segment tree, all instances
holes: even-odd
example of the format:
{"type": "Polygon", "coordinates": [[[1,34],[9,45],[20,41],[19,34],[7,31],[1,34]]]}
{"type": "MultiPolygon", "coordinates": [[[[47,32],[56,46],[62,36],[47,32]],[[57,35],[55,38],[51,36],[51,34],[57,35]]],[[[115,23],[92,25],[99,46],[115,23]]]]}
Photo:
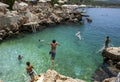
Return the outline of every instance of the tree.
{"type": "Polygon", "coordinates": [[[51,5],[54,6],[54,4],[58,3],[58,0],[51,0],[51,5]]]}

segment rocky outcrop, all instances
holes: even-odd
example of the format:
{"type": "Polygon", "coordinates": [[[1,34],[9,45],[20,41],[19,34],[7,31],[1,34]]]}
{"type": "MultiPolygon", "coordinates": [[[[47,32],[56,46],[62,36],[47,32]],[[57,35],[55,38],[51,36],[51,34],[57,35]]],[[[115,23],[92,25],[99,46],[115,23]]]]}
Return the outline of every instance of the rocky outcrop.
{"type": "Polygon", "coordinates": [[[92,78],[93,78],[93,82],[96,81],[97,82],[101,82],[107,78],[109,78],[116,77],[118,74],[120,70],[115,67],[115,65],[111,65],[105,62],[101,65],[101,67],[97,69],[96,70],[92,78]]]}
{"type": "Polygon", "coordinates": [[[102,66],[101,64],[100,68],[97,69],[94,74],[93,77],[94,80],[100,82],[98,81],[103,82],[115,82],[115,77],[117,77],[117,76],[120,71],[120,47],[111,47],[109,48],[108,48],[102,51],[104,52],[102,52],[103,60],[104,60],[102,66]]]}
{"type": "Polygon", "coordinates": [[[35,5],[31,7],[31,5],[29,8],[29,6],[25,8],[17,10],[16,7],[14,11],[12,11],[6,10],[8,11],[4,14],[0,16],[0,21],[1,19],[0,26],[0,41],[1,41],[6,38],[10,36],[14,36],[12,35],[17,34],[20,32],[26,31],[29,32],[35,32],[45,27],[52,26],[50,25],[64,24],[73,23],[71,24],[76,23],[74,24],[78,23],[81,24],[80,20],[81,21],[82,21],[82,17],[81,13],[76,10],[75,12],[75,10],[71,10],[66,8],[58,7],[51,7],[51,5],[42,6],[38,4],[38,5],[35,6],[35,5]]]}
{"type": "Polygon", "coordinates": [[[104,50],[103,51],[102,53],[103,57],[109,58],[110,59],[114,61],[120,61],[120,47],[111,47],[109,48],[108,48],[104,50]]]}
{"type": "Polygon", "coordinates": [[[58,73],[54,70],[47,70],[47,72],[43,75],[45,76],[40,75],[42,76],[39,75],[39,79],[35,82],[87,82],[79,79],[74,79],[70,77],[65,76],[58,73]],[[41,78],[41,79],[40,80],[40,78],[41,78]]]}
{"type": "Polygon", "coordinates": [[[111,77],[113,78],[108,78],[103,81],[104,82],[115,82],[116,78],[117,77],[111,77]]]}

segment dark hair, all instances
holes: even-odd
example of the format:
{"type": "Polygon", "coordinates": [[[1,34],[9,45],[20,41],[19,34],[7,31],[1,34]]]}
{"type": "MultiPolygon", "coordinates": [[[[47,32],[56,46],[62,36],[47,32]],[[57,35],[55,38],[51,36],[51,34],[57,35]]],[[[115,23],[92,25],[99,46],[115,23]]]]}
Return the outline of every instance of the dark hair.
{"type": "Polygon", "coordinates": [[[56,43],[56,40],[52,40],[53,43],[56,43]]]}
{"type": "Polygon", "coordinates": [[[109,38],[109,36],[105,37],[108,38],[109,38]]]}
{"type": "Polygon", "coordinates": [[[30,64],[30,62],[26,62],[26,65],[29,66],[30,64]]]}

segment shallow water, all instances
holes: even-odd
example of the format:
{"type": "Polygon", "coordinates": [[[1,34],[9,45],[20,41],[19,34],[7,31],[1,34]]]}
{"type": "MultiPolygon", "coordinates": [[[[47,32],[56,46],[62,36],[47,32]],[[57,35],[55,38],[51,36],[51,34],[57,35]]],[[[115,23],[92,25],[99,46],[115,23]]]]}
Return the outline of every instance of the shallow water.
{"type": "Polygon", "coordinates": [[[100,52],[99,52],[102,47],[103,47],[104,41],[106,36],[109,35],[111,40],[111,44],[114,46],[119,46],[120,34],[119,35],[120,27],[120,22],[119,24],[120,18],[120,9],[104,8],[89,8],[91,9],[87,9],[88,14],[90,15],[93,20],[92,24],[87,23],[85,19],[84,22],[86,24],[80,25],[61,25],[45,29],[40,32],[37,33],[27,34],[20,36],[16,37],[15,39],[11,39],[4,42],[0,44],[0,79],[1,79],[5,82],[24,82],[22,74],[24,74],[28,76],[26,73],[26,61],[30,61],[34,68],[37,73],[43,73],[50,67],[51,63],[50,56],[49,57],[50,46],[47,44],[50,42],[54,39],[56,39],[60,44],[61,45],[57,47],[57,52],[55,60],[55,70],[62,74],[72,77],[82,79],[88,81],[86,82],[91,82],[91,77],[97,67],[99,67],[102,62],[102,57],[100,52]],[[80,41],[75,35],[79,30],[82,39],[80,41]],[[19,54],[23,56],[22,62],[17,61],[17,57],[19,54]],[[42,43],[38,41],[39,39],[44,40],[42,43]]]}

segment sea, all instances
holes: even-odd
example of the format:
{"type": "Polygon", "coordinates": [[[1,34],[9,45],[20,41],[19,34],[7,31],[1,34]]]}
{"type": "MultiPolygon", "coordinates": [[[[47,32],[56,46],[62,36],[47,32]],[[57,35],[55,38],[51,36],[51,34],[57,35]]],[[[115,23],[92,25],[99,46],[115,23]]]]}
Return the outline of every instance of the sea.
{"type": "Polygon", "coordinates": [[[0,79],[4,82],[25,82],[25,78],[23,77],[29,78],[29,76],[26,72],[26,62],[30,62],[33,66],[37,74],[45,73],[51,66],[51,61],[49,53],[50,49],[51,51],[51,46],[48,44],[52,42],[52,40],[56,40],[60,45],[58,45],[56,50],[55,65],[54,70],[55,70],[59,73],[69,77],[81,79],[86,81],[87,82],[92,82],[92,77],[96,69],[100,67],[103,62],[103,58],[101,53],[103,49],[106,36],[109,36],[111,41],[110,44],[111,47],[119,47],[120,45],[120,9],[118,8],[86,8],[87,14],[90,15],[91,20],[92,18],[92,23],[88,23],[86,20],[86,17],[83,17],[83,24],[72,24],[51,26],[38,32],[34,33],[29,33],[21,34],[18,36],[13,37],[15,38],[8,39],[0,43],[0,79]],[[18,55],[24,56],[23,57],[21,61],[18,60],[18,55]],[[77,32],[81,33],[80,34],[80,40],[76,35],[77,32]]]}

